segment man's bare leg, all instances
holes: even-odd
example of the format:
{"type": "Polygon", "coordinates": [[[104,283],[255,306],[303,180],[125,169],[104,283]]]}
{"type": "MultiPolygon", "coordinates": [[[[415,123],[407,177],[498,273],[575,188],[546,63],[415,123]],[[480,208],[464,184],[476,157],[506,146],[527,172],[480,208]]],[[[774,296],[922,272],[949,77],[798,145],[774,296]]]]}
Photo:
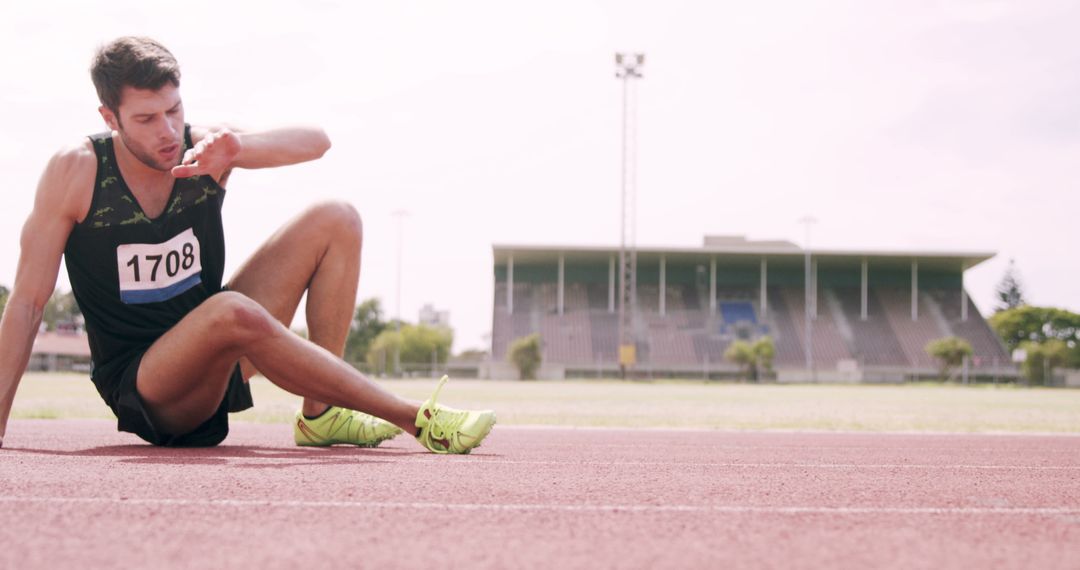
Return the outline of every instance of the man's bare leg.
{"type": "Polygon", "coordinates": [[[386,391],[333,354],[294,334],[258,303],[239,293],[224,292],[210,298],[190,313],[151,346],[144,356],[138,372],[137,389],[158,425],[171,433],[180,434],[189,432],[211,416],[218,407],[225,392],[233,366],[240,358],[246,358],[268,378],[287,391],[311,399],[365,412],[386,419],[410,433],[415,431],[415,420],[420,404],[404,400],[386,391]]]}
{"type": "MultiPolygon", "coordinates": [[[[362,236],[360,218],[348,204],[324,204],[307,210],[280,230],[244,264],[230,283],[229,288],[255,301],[274,319],[286,327],[290,324],[305,290],[309,293],[306,310],[310,340],[340,360],[351,321],[359,273],[362,236]]],[[[179,360],[165,350],[184,352],[189,340],[207,347],[208,341],[199,337],[200,322],[181,328],[180,324],[157,342],[145,356],[139,372],[139,390],[161,423],[174,432],[190,422],[192,428],[211,415],[224,395],[228,378],[236,359],[230,360],[233,349],[202,358],[194,367],[179,360]],[[174,385],[186,386],[185,390],[168,389],[174,385]],[[186,381],[198,382],[205,379],[194,387],[186,381]],[[188,339],[189,328],[196,336],[188,339]]],[[[242,359],[245,377],[249,377],[257,367],[269,378],[290,391],[304,396],[303,413],[310,415],[321,413],[330,402],[378,415],[412,432],[417,406],[397,399],[397,408],[406,403],[413,415],[409,418],[387,417],[363,407],[342,403],[340,399],[319,399],[303,380],[295,380],[291,372],[274,378],[249,356],[242,359]]],[[[347,365],[352,374],[384,396],[390,396],[347,365]]],[[[200,320],[212,320],[197,310],[180,322],[183,326],[193,316],[200,320]]],[[[326,364],[318,357],[308,354],[303,358],[315,358],[314,366],[326,364]]],[[[311,369],[312,379],[319,376],[311,369]]]]}
{"type": "MultiPolygon", "coordinates": [[[[353,314],[360,271],[362,228],[360,217],[352,206],[344,203],[326,203],[310,208],[289,222],[277,232],[246,261],[229,282],[228,289],[244,294],[262,305],[283,325],[290,326],[302,297],[307,291],[306,312],[309,340],[337,356],[342,357],[353,314]]],[[[301,411],[310,417],[326,410],[326,403],[305,397],[301,411]]],[[[248,379],[255,371],[250,362],[242,362],[244,375],[248,379]]]]}

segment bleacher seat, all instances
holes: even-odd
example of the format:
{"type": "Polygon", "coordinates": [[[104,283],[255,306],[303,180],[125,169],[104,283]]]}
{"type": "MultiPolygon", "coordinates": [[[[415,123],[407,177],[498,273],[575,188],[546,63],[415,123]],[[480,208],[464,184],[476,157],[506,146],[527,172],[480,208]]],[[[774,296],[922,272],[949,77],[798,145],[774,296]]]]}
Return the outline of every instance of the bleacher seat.
{"type": "Polygon", "coordinates": [[[724,322],[732,324],[742,322],[757,324],[757,318],[752,304],[748,302],[728,302],[720,302],[720,311],[724,322]]]}
{"type": "MultiPolygon", "coordinates": [[[[910,319],[910,290],[872,287],[868,293],[868,320],[861,320],[861,293],[858,287],[823,288],[814,325],[814,358],[816,366],[829,369],[841,360],[854,359],[864,366],[909,367],[927,368],[935,365],[924,349],[926,343],[950,333],[966,338],[974,348],[977,366],[1008,365],[1009,359],[1005,349],[969,299],[969,320],[960,320],[960,290],[925,290],[919,300],[920,319],[910,319]]],[[[710,313],[707,296],[702,297],[696,285],[669,285],[664,315],[658,313],[658,287],[654,284],[639,286],[642,332],[639,361],[654,366],[688,369],[708,363],[722,366],[724,350],[737,338],[752,340],[768,334],[776,344],[775,364],[779,367],[800,367],[805,364],[803,292],[799,287],[770,287],[768,318],[761,318],[756,304],[759,293],[747,288],[719,288],[717,314],[710,313]]],[[[604,283],[567,283],[564,292],[564,315],[557,314],[557,284],[519,282],[514,284],[514,314],[506,312],[507,289],[505,283],[495,284],[492,349],[495,359],[503,359],[512,340],[533,333],[543,334],[546,360],[575,366],[616,362],[619,329],[618,314],[608,312],[608,285],[604,283]]]]}

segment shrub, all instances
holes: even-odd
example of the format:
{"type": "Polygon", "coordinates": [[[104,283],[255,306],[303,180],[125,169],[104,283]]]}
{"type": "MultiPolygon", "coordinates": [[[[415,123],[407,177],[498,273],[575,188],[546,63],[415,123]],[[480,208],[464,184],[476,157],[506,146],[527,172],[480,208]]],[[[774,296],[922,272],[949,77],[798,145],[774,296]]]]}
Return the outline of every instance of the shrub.
{"type": "Polygon", "coordinates": [[[1057,339],[1050,339],[1041,343],[1030,341],[1021,343],[1020,348],[1025,351],[1026,357],[1021,366],[1022,375],[1032,384],[1037,385],[1049,385],[1054,369],[1065,365],[1069,359],[1069,348],[1065,342],[1057,339]]]}
{"type": "Polygon", "coordinates": [[[748,379],[757,381],[761,371],[771,371],[773,360],[775,356],[775,345],[770,336],[764,336],[752,344],[742,340],[737,340],[731,344],[725,352],[724,357],[739,366],[746,374],[748,379]]]}
{"type": "Polygon", "coordinates": [[[938,361],[941,378],[944,381],[950,379],[953,369],[962,365],[965,358],[972,356],[973,350],[970,344],[962,338],[951,336],[932,341],[924,347],[927,354],[938,361]]]}
{"type": "Polygon", "coordinates": [[[541,363],[541,348],[540,344],[541,340],[539,334],[534,334],[517,339],[511,344],[508,354],[508,360],[517,367],[521,380],[535,379],[535,375],[541,363]]]}

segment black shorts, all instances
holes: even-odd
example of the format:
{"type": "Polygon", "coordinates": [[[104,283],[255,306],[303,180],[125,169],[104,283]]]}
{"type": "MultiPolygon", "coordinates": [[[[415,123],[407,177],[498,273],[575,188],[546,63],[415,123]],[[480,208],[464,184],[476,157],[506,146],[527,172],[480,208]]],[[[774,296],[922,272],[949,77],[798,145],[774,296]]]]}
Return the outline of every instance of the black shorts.
{"type": "Polygon", "coordinates": [[[225,439],[229,430],[228,413],[241,411],[252,407],[253,403],[250,387],[243,379],[239,365],[234,368],[223,400],[214,415],[190,432],[182,434],[172,434],[155,426],[147,409],[136,389],[137,374],[144,353],[138,353],[125,364],[119,367],[106,388],[96,377],[94,381],[103,397],[118,419],[118,430],[133,433],[153,445],[175,447],[208,447],[217,445],[225,439]]]}

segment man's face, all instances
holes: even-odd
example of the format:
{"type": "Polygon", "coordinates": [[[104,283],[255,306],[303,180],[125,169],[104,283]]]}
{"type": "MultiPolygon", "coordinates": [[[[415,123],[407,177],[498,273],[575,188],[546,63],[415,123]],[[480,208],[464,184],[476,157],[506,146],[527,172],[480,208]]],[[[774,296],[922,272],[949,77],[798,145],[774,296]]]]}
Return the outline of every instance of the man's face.
{"type": "Polygon", "coordinates": [[[146,166],[161,171],[168,171],[179,163],[182,157],[184,129],[184,112],[178,88],[168,83],[158,90],[144,90],[124,86],[117,114],[104,107],[99,110],[111,129],[118,131],[125,146],[146,166]]]}

